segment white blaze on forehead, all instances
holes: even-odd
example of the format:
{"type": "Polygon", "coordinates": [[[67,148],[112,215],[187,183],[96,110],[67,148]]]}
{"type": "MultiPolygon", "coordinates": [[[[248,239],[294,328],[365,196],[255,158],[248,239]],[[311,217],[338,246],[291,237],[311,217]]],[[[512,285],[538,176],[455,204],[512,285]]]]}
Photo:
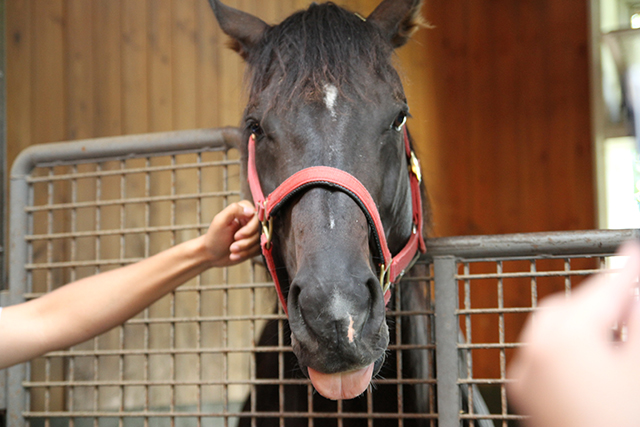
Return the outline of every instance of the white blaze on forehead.
{"type": "Polygon", "coordinates": [[[326,106],[330,113],[332,117],[336,117],[335,105],[337,98],[338,94],[338,90],[335,86],[327,83],[324,87],[325,93],[324,101],[326,106]]]}

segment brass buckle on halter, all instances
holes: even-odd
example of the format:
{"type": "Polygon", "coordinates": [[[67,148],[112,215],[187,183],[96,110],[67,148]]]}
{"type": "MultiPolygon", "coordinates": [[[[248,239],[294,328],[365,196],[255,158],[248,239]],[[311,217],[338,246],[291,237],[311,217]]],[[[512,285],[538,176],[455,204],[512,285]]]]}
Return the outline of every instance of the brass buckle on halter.
{"type": "Polygon", "coordinates": [[[261,221],[262,227],[262,233],[266,236],[266,240],[264,244],[265,249],[270,249],[272,236],[272,218],[267,219],[269,220],[265,220],[261,221]]]}
{"type": "MultiPolygon", "coordinates": [[[[265,249],[269,250],[271,246],[271,242],[273,234],[273,217],[268,217],[270,218],[261,220],[262,229],[262,233],[264,234],[266,239],[264,245],[265,249]]],[[[264,204],[264,208],[266,212],[266,205],[267,201],[265,199],[264,204]]]]}
{"type": "Polygon", "coordinates": [[[390,265],[385,267],[385,265],[381,263],[380,268],[380,283],[382,288],[383,294],[384,295],[389,289],[391,285],[389,274],[390,269],[390,265]]]}
{"type": "Polygon", "coordinates": [[[413,151],[411,151],[410,162],[410,168],[411,172],[415,175],[419,183],[422,181],[422,175],[420,166],[419,161],[417,157],[413,151]]]}

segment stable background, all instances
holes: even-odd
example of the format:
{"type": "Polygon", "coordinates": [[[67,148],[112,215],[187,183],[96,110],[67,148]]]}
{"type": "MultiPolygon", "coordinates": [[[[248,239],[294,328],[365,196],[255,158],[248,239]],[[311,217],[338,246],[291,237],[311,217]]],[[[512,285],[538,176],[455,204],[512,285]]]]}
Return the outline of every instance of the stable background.
{"type": "MultiPolygon", "coordinates": [[[[416,140],[434,210],[434,236],[584,229],[595,228],[594,167],[590,113],[589,20],[588,0],[426,0],[422,14],[434,28],[421,30],[398,54],[413,119],[408,122],[416,140]]],[[[218,27],[206,0],[6,0],[7,145],[9,166],[20,150],[37,143],[170,130],[239,125],[245,101],[242,77],[244,67],[239,57],[225,47],[226,39],[218,27]]],[[[273,24],[310,3],[306,0],[229,0],[225,3],[256,15],[273,24]]],[[[380,0],[345,0],[336,2],[367,16],[380,0]]]]}

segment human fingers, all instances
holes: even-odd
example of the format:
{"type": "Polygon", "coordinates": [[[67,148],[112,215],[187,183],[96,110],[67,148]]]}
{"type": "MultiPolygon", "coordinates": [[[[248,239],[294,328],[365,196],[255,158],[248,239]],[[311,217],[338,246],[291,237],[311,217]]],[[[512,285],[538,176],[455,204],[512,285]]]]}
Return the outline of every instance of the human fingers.
{"type": "Polygon", "coordinates": [[[239,212],[236,218],[237,218],[238,222],[243,226],[247,224],[255,215],[256,212],[255,207],[250,201],[246,200],[241,201],[236,203],[243,209],[241,213],[239,212]]]}
{"type": "Polygon", "coordinates": [[[619,249],[619,255],[627,257],[627,261],[620,274],[620,280],[627,283],[629,290],[623,295],[627,297],[623,302],[623,312],[620,323],[626,326],[626,340],[625,347],[635,358],[640,352],[640,311],[639,292],[637,279],[640,274],[640,244],[637,242],[628,242],[619,249]]]}
{"type": "Polygon", "coordinates": [[[260,229],[260,223],[256,215],[252,214],[246,222],[240,229],[235,232],[234,237],[235,240],[240,240],[254,236],[258,236],[260,229]]]}
{"type": "Polygon", "coordinates": [[[244,204],[237,202],[229,205],[219,212],[215,216],[212,223],[214,229],[220,229],[228,227],[240,228],[241,224],[240,219],[246,217],[245,209],[248,209],[244,204]]]}
{"type": "Polygon", "coordinates": [[[589,279],[587,283],[575,292],[575,302],[581,306],[584,313],[589,313],[589,318],[594,324],[598,324],[608,334],[612,325],[624,322],[629,315],[629,311],[633,305],[635,289],[637,289],[637,278],[640,273],[640,245],[636,242],[628,242],[618,250],[617,255],[627,257],[625,266],[620,270],[613,272],[603,272],[589,279]]]}
{"type": "Polygon", "coordinates": [[[257,233],[253,233],[245,237],[240,239],[236,239],[231,245],[229,249],[231,253],[236,253],[249,250],[252,250],[252,248],[259,248],[259,243],[260,235],[257,233]]]}
{"type": "Polygon", "coordinates": [[[238,262],[254,257],[260,253],[260,247],[259,240],[256,236],[256,238],[246,239],[234,243],[230,249],[229,260],[233,262],[238,262]]]}

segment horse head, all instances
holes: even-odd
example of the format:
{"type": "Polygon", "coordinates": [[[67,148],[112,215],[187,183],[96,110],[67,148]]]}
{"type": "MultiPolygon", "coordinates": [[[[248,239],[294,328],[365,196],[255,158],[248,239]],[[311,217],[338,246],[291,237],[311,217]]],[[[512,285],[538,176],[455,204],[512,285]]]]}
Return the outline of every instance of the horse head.
{"type": "Polygon", "coordinates": [[[421,0],[385,0],[366,18],[330,3],[311,5],[307,10],[296,13],[273,27],[256,17],[230,7],[217,0],[209,0],[223,31],[231,37],[232,46],[246,61],[250,93],[243,120],[243,157],[253,181],[252,193],[265,220],[263,244],[289,320],[293,349],[302,368],[306,369],[316,389],[328,399],[352,398],[364,392],[382,364],[390,336],[384,315],[391,258],[404,251],[413,235],[424,250],[415,204],[420,192],[412,188],[410,144],[405,126],[408,108],[401,81],[393,65],[394,49],[405,44],[413,31],[420,25],[421,0]],[[265,207],[261,194],[281,193],[274,206],[265,207]]]}

